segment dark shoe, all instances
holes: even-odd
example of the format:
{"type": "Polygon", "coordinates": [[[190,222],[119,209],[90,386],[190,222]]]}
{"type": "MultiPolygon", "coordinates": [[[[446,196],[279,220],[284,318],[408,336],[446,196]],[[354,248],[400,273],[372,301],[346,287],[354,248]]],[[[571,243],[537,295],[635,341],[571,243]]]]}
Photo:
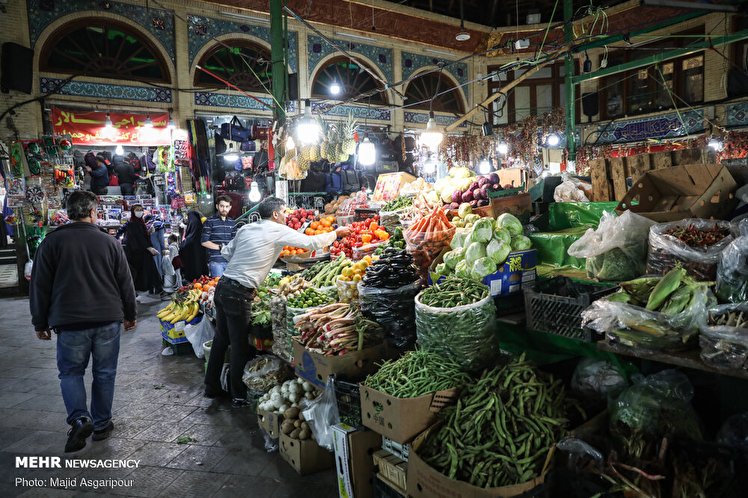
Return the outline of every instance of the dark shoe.
{"type": "Polygon", "coordinates": [[[68,433],[68,439],[65,448],[65,453],[78,451],[86,446],[86,439],[93,433],[93,425],[90,419],[86,417],[80,417],[71,424],[72,426],[68,433]]]}
{"type": "Polygon", "coordinates": [[[95,441],[100,441],[109,438],[114,428],[114,425],[112,421],[110,421],[107,426],[102,429],[96,430],[93,431],[92,440],[95,441]]]}
{"type": "Polygon", "coordinates": [[[232,408],[240,408],[249,407],[251,404],[249,400],[240,398],[233,398],[231,404],[232,408]]]}
{"type": "Polygon", "coordinates": [[[206,386],[204,393],[204,397],[211,399],[220,398],[225,398],[227,399],[231,397],[228,392],[221,389],[217,390],[206,386]]]}

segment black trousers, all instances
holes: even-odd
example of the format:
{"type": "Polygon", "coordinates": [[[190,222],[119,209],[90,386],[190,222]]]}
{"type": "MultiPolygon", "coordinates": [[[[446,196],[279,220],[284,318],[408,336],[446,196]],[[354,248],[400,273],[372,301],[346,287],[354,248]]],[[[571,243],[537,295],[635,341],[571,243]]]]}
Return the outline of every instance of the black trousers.
{"type": "Polygon", "coordinates": [[[245,399],[247,395],[247,388],[242,379],[244,368],[247,362],[256,355],[256,350],[249,344],[249,335],[251,323],[251,304],[256,294],[256,290],[245,287],[233,280],[222,277],[216,287],[214,299],[216,314],[216,329],[206,372],[205,381],[207,389],[216,392],[221,389],[220,378],[227,349],[231,344],[230,361],[230,391],[232,398],[238,398],[245,399]]]}

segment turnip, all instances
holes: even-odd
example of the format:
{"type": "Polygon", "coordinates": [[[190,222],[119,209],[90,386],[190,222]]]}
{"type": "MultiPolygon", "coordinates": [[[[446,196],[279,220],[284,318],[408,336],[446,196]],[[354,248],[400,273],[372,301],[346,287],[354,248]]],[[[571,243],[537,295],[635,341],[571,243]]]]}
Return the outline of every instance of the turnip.
{"type": "Polygon", "coordinates": [[[478,181],[478,185],[479,187],[483,187],[484,184],[490,183],[489,179],[485,177],[480,177],[478,181]]]}
{"type": "Polygon", "coordinates": [[[499,184],[500,180],[500,179],[497,173],[492,173],[488,175],[488,179],[489,178],[491,184],[499,184]]]}
{"type": "Polygon", "coordinates": [[[458,203],[461,201],[462,197],[462,191],[458,189],[459,190],[455,190],[452,194],[452,202],[454,202],[458,203]]]}
{"type": "Polygon", "coordinates": [[[462,201],[465,202],[469,202],[473,201],[473,196],[472,191],[468,190],[462,194],[462,201]]]}

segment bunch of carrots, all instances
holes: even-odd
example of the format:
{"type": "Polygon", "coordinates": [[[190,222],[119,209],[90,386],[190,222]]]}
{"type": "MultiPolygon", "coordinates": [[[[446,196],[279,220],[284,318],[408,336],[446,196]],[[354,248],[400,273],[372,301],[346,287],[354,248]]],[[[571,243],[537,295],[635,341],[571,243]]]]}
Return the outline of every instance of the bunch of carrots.
{"type": "Polygon", "coordinates": [[[405,234],[406,240],[410,243],[416,245],[424,245],[427,243],[444,243],[449,244],[455,231],[455,226],[449,221],[441,207],[433,209],[428,215],[422,218],[409,227],[405,234]]]}

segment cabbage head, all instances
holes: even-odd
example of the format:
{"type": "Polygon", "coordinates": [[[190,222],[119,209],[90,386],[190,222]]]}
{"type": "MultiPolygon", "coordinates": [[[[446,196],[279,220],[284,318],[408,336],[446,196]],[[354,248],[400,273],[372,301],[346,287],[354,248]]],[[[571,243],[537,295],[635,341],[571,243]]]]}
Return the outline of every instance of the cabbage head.
{"type": "Polygon", "coordinates": [[[513,236],[523,235],[523,228],[521,223],[518,218],[508,213],[503,213],[498,217],[497,222],[497,227],[506,229],[513,236]]]}
{"type": "Polygon", "coordinates": [[[470,237],[470,242],[478,242],[486,244],[490,241],[493,235],[494,225],[494,220],[490,218],[481,218],[474,223],[470,237]]]}
{"type": "Polygon", "coordinates": [[[465,215],[464,220],[465,224],[472,223],[474,224],[476,222],[482,218],[479,215],[470,213],[472,214],[465,215]]]}
{"type": "Polygon", "coordinates": [[[463,203],[459,205],[458,214],[459,218],[464,219],[467,215],[472,214],[472,209],[469,203],[463,203]]]}
{"type": "Polygon", "coordinates": [[[507,230],[502,228],[497,228],[494,232],[493,238],[499,242],[503,242],[507,244],[511,244],[512,237],[511,233],[507,230]]]}
{"type": "Polygon", "coordinates": [[[471,267],[466,260],[462,260],[456,265],[455,270],[455,274],[458,276],[469,278],[471,271],[471,267]]]}
{"type": "Polygon", "coordinates": [[[446,266],[451,269],[454,269],[459,261],[464,259],[465,248],[459,247],[458,248],[448,252],[443,256],[443,260],[446,266]]]}
{"type": "Polygon", "coordinates": [[[472,242],[467,248],[465,252],[465,259],[470,266],[479,259],[487,256],[486,247],[485,245],[479,242],[472,242]]]}
{"type": "Polygon", "coordinates": [[[467,244],[465,244],[467,238],[470,233],[470,230],[461,228],[457,228],[450,244],[450,248],[454,250],[458,248],[463,247],[467,244]]]}
{"type": "Polygon", "coordinates": [[[497,240],[498,239],[494,238],[489,243],[486,248],[487,256],[497,265],[503,264],[511,251],[511,247],[509,243],[497,240]]]}
{"type": "Polygon", "coordinates": [[[451,273],[451,269],[450,269],[443,263],[441,263],[435,266],[435,272],[438,276],[447,275],[451,273]]]}
{"type": "Polygon", "coordinates": [[[511,246],[513,251],[518,251],[527,250],[532,248],[532,244],[531,240],[527,237],[523,235],[518,236],[514,237],[513,236],[511,246]]]}
{"type": "Polygon", "coordinates": [[[485,257],[479,259],[473,263],[471,275],[474,279],[481,280],[485,277],[494,273],[497,271],[497,266],[491,258],[485,257]]]}

